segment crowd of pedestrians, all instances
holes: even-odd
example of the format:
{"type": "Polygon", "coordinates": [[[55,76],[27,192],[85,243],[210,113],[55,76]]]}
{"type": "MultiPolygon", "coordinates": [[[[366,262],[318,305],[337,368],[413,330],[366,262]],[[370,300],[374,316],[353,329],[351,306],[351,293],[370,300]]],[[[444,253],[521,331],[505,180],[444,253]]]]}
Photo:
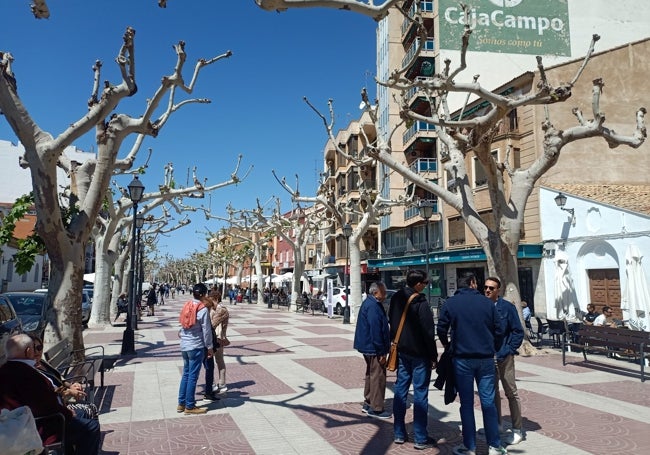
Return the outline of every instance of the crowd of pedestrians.
{"type": "Polygon", "coordinates": [[[428,393],[433,369],[439,374],[434,386],[441,388],[445,384],[445,404],[449,403],[459,396],[463,443],[452,449],[455,455],[476,455],[477,435],[474,413],[475,383],[478,394],[484,427],[477,432],[485,436],[489,455],[507,455],[506,445],[514,445],[524,440],[521,405],[515,380],[515,356],[524,338],[524,332],[516,307],[501,297],[501,281],[496,277],[487,278],[482,288],[473,274],[466,274],[458,278],[456,293],[442,306],[437,323],[423,291],[427,287],[429,278],[423,270],[412,270],[407,273],[405,286],[392,296],[386,316],[382,303],[386,296],[386,285],[381,281],[372,284],[359,312],[354,340],[354,348],[362,354],[366,363],[363,412],[372,418],[385,419],[393,418],[393,441],[400,445],[410,441],[416,450],[423,450],[437,446],[437,439],[427,431],[429,411],[428,393]],[[392,413],[385,406],[386,369],[391,343],[396,343],[398,356],[392,413]],[[510,409],[511,430],[505,431],[501,410],[499,382],[502,386],[510,409]],[[412,387],[413,410],[412,434],[407,433],[406,415],[408,395],[412,387]],[[446,350],[439,360],[436,342],[436,335],[446,350]]]}

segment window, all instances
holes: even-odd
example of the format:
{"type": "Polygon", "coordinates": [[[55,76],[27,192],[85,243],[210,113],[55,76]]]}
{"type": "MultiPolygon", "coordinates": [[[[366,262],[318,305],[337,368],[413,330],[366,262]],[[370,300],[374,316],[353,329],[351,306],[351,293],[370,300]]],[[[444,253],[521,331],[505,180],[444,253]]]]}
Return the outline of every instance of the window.
{"type": "Polygon", "coordinates": [[[449,218],[449,242],[450,246],[461,245],[465,243],[465,224],[464,220],[461,217],[449,218]]]}
{"type": "MultiPolygon", "coordinates": [[[[474,157],[473,162],[474,188],[487,184],[487,174],[486,170],[482,164],[477,157],[474,157]]],[[[498,162],[498,154],[499,150],[497,149],[491,152],[492,159],[496,162],[498,162]]]]}
{"type": "Polygon", "coordinates": [[[13,259],[10,259],[7,264],[7,268],[6,277],[7,282],[11,282],[13,280],[14,264],[14,263],[13,259]]]}

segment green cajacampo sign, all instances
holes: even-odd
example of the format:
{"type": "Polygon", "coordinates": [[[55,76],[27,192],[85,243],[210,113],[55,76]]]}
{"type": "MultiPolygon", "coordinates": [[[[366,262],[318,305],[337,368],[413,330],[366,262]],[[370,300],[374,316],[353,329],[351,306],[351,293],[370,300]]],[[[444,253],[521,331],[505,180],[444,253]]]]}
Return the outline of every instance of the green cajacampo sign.
{"type": "MultiPolygon", "coordinates": [[[[568,0],[468,0],[469,11],[469,23],[473,30],[470,40],[469,50],[481,52],[494,52],[520,54],[570,56],[570,37],[568,7],[568,0]]],[[[466,20],[458,0],[439,0],[440,35],[440,49],[460,50],[461,46],[461,38],[466,20]]]]}

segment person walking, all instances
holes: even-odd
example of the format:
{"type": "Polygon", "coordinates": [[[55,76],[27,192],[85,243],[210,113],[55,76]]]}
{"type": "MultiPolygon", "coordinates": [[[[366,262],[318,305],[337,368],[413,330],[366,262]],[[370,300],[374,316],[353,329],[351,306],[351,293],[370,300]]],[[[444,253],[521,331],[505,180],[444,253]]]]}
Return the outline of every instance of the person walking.
{"type": "Polygon", "coordinates": [[[386,287],[383,282],[379,281],[371,284],[366,298],[360,308],[357,320],[353,347],[363,355],[366,364],[363,411],[370,417],[385,419],[390,418],[391,413],[384,410],[384,405],[386,385],[386,361],[390,346],[390,331],[387,317],[382,305],[386,297],[386,287]]]}
{"type": "Polygon", "coordinates": [[[201,300],[207,295],[207,287],[202,283],[196,283],[193,288],[193,299],[187,302],[181,312],[181,327],[179,331],[180,347],[183,359],[183,372],[179,390],[177,412],[189,415],[206,413],[207,409],[196,407],[195,394],[200,369],[205,355],[212,358],[213,352],[213,344],[212,333],[208,310],[201,300]]]}
{"type": "Polygon", "coordinates": [[[457,391],[460,397],[460,413],[462,428],[463,444],[453,448],[454,455],[475,455],[476,447],[476,428],[474,416],[474,382],[476,382],[483,416],[483,422],[490,455],[498,455],[507,454],[507,450],[502,447],[498,429],[498,420],[495,402],[495,387],[496,377],[494,359],[503,334],[503,330],[498,312],[492,301],[479,292],[475,275],[468,273],[458,279],[458,289],[453,297],[448,299],[442,308],[437,327],[439,339],[445,348],[451,344],[453,369],[457,391]],[[448,337],[451,331],[451,342],[448,337]]]}
{"type": "Polygon", "coordinates": [[[398,362],[397,377],[394,388],[393,412],[394,416],[394,443],[403,444],[407,439],[405,418],[409,388],[413,383],[413,407],[414,449],[423,450],[436,446],[436,440],[427,434],[428,413],[428,395],[432,369],[437,363],[438,356],[435,338],[435,330],[432,313],[425,296],[421,293],[428,284],[428,275],[423,270],[411,270],[407,274],[405,287],[394,294],[390,302],[388,317],[390,325],[391,340],[394,340],[403,314],[405,314],[404,323],[398,345],[398,362]]]}
{"type": "Polygon", "coordinates": [[[157,302],[156,285],[157,284],[153,283],[150,288],[147,294],[147,303],[148,311],[147,316],[152,316],[156,315],[154,310],[157,302]]]}
{"type": "Polygon", "coordinates": [[[224,348],[230,344],[227,335],[227,330],[229,319],[229,311],[223,304],[221,300],[221,296],[217,294],[215,302],[216,303],[215,310],[211,314],[211,322],[215,332],[214,332],[218,342],[218,347],[214,354],[217,367],[217,373],[218,379],[213,388],[213,393],[225,393],[228,389],[226,382],[226,365],[224,359],[224,348]]]}
{"type": "Polygon", "coordinates": [[[499,427],[500,433],[503,428],[503,424],[501,408],[501,401],[498,384],[500,380],[508,400],[512,427],[512,432],[507,434],[503,442],[507,445],[519,444],[524,438],[522,426],[521,404],[515,379],[515,363],[514,356],[518,354],[517,350],[523,342],[524,332],[515,306],[510,302],[500,297],[501,281],[496,277],[488,277],[485,282],[484,289],[485,295],[494,302],[501,319],[504,332],[501,344],[496,354],[497,366],[496,403],[499,427]]]}

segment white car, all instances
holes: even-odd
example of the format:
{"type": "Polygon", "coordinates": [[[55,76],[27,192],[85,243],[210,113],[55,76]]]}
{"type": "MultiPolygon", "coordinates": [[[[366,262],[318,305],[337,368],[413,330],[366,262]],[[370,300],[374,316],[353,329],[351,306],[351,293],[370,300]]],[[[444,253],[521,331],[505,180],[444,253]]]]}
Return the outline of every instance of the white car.
{"type": "MultiPolygon", "coordinates": [[[[343,315],[343,311],[347,304],[347,300],[345,292],[346,288],[344,287],[334,287],[332,291],[332,304],[335,314],[339,315],[343,315]]],[[[322,299],[326,306],[327,304],[327,293],[324,293],[322,299]]]]}

